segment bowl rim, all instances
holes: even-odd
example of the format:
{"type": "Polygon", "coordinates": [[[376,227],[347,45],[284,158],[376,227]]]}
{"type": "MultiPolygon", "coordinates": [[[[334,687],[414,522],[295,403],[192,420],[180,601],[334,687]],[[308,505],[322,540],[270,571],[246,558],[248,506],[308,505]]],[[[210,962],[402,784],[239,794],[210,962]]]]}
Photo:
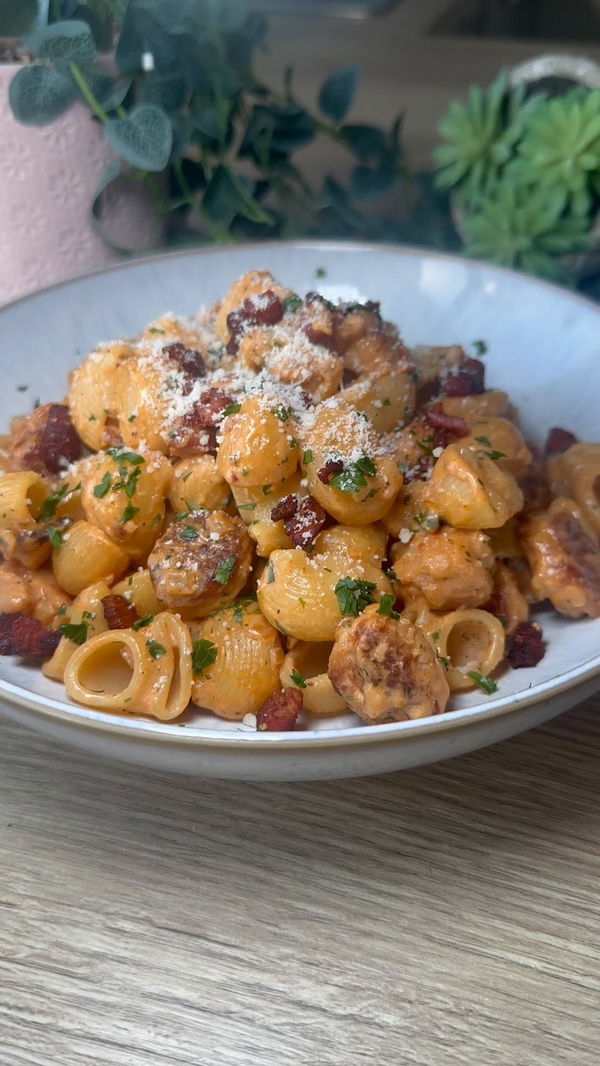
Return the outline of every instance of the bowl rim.
{"type": "MultiPolygon", "coordinates": [[[[240,749],[263,753],[283,748],[291,752],[344,747],[356,750],[389,744],[396,738],[405,743],[435,734],[460,731],[499,717],[511,717],[543,701],[547,702],[600,676],[600,653],[537,685],[533,683],[522,692],[490,699],[485,703],[422,719],[378,725],[361,724],[342,729],[303,730],[293,733],[247,731],[239,722],[231,732],[180,723],[159,722],[127,715],[116,716],[35,694],[19,685],[0,679],[0,699],[36,720],[53,721],[65,727],[132,744],[148,744],[208,752],[216,749],[229,752],[240,749]]],[[[600,307],[591,300],[545,279],[539,279],[501,266],[416,246],[390,243],[314,239],[257,241],[230,246],[202,246],[133,257],[107,267],[89,271],[30,292],[1,306],[0,315],[36,298],[85,280],[155,263],[207,255],[226,256],[237,250],[260,253],[264,250],[285,247],[299,251],[318,253],[352,252],[359,253],[389,253],[423,259],[436,259],[478,271],[506,276],[526,286],[546,288],[561,298],[591,311],[600,318],[600,307]]]]}

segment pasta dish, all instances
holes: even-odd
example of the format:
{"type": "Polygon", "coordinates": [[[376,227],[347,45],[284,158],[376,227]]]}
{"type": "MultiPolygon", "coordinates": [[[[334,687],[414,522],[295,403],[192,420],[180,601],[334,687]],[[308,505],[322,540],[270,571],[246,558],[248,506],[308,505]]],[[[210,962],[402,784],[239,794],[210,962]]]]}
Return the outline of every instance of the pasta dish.
{"type": "Polygon", "coordinates": [[[503,670],[535,667],[545,653],[543,632],[530,611],[544,600],[568,618],[600,617],[600,443],[581,443],[567,429],[551,429],[544,451],[526,440],[507,392],[485,386],[484,345],[408,348],[375,301],[333,304],[316,291],[300,297],[263,270],[239,278],[217,305],[187,319],[164,314],[135,337],[98,345],[71,374],[66,398],[13,419],[10,434],[0,441],[0,654],[31,658],[79,704],[107,712],[174,720],[192,704],[251,729],[288,731],[296,725],[353,711],[367,725],[439,715],[451,707],[451,694],[476,688],[486,697],[496,692],[503,670]]]}

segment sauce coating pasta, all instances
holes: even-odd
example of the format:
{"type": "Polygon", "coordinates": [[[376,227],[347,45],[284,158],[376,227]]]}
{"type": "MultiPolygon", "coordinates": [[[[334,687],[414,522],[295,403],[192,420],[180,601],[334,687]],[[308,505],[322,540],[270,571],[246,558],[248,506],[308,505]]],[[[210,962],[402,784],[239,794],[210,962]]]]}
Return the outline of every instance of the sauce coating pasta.
{"type": "Polygon", "coordinates": [[[491,696],[503,669],[535,667],[544,653],[543,635],[530,610],[546,599],[567,618],[600,617],[600,444],[580,443],[568,430],[552,429],[544,454],[524,437],[507,393],[485,387],[485,365],[456,345],[409,349],[375,302],[334,304],[315,291],[301,297],[261,269],[238,279],[218,304],[186,320],[166,313],[137,335],[97,347],[71,375],[66,399],[14,419],[0,465],[0,653],[43,660],[42,670],[77,703],[113,714],[133,714],[171,722],[193,705],[252,729],[293,729],[303,704],[300,724],[353,711],[367,725],[439,715],[451,707],[452,693],[477,688],[491,696]]]}

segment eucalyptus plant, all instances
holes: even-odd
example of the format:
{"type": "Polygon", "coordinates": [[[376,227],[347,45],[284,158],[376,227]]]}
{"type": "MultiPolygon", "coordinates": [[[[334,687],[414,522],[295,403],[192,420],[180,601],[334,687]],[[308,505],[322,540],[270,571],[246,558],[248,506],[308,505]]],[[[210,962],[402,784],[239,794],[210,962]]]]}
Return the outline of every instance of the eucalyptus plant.
{"type": "Polygon", "coordinates": [[[387,131],[371,125],[345,122],[356,91],[358,70],[351,66],[332,72],[321,87],[315,109],[308,108],[295,97],[292,70],[284,72],[280,89],[263,83],[253,71],[254,52],[264,45],[267,27],[264,17],[249,9],[242,0],[89,0],[85,5],[63,0],[53,6],[54,21],[30,34],[24,42],[34,61],[17,72],[10,86],[10,103],[17,120],[30,125],[49,124],[76,100],[86,103],[116,155],[103,176],[93,206],[93,217],[100,218],[101,193],[120,176],[145,182],[152,191],[157,212],[169,221],[169,236],[189,240],[202,236],[222,243],[251,236],[288,236],[309,232],[372,234],[377,226],[362,204],[390,190],[405,173],[400,116],[387,131]],[[350,167],[344,182],[330,176],[315,190],[296,159],[297,153],[319,137],[329,138],[345,149],[350,167]],[[99,39],[110,24],[116,39],[113,70],[98,54],[99,39]]]}

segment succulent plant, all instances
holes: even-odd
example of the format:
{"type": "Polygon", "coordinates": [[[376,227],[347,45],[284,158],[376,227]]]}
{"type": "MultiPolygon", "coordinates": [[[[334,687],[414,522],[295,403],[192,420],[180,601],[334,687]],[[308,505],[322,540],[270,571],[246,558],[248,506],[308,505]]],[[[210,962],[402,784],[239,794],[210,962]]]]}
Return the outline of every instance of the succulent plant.
{"type": "Polygon", "coordinates": [[[480,204],[478,210],[467,216],[463,224],[467,241],[465,253],[475,258],[491,260],[503,266],[516,268],[547,279],[564,282],[569,282],[569,271],[559,256],[587,249],[590,244],[588,219],[572,213],[564,215],[562,202],[548,197],[544,189],[517,184],[507,178],[499,184],[494,194],[480,204]]]}
{"type": "Polygon", "coordinates": [[[522,137],[526,119],[537,102],[533,99],[525,100],[525,86],[509,89],[507,74],[501,74],[486,92],[475,86],[470,88],[466,104],[453,101],[446,114],[439,122],[438,131],[445,142],[434,151],[434,159],[438,167],[436,182],[439,189],[455,189],[463,203],[470,206],[477,205],[495,188],[502,170],[511,159],[516,145],[522,137]]]}
{"type": "Polygon", "coordinates": [[[564,96],[539,102],[528,117],[526,131],[518,146],[516,159],[510,166],[510,172],[515,181],[535,184],[548,197],[554,200],[562,199],[562,204],[577,215],[584,216],[591,210],[593,188],[600,174],[600,90],[583,91],[576,89],[564,96]]]}

